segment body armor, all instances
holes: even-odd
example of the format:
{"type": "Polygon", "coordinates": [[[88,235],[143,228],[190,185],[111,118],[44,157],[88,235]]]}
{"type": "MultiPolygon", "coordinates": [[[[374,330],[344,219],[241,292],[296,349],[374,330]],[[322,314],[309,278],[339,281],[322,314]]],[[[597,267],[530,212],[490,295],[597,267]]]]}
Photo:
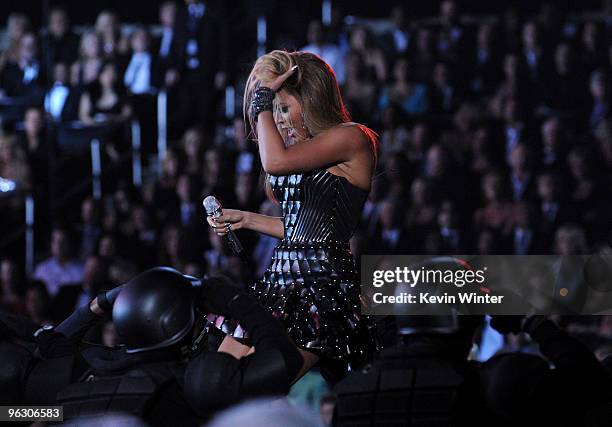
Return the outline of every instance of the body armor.
{"type": "Polygon", "coordinates": [[[399,347],[385,351],[381,358],[363,370],[354,372],[336,385],[335,391],[338,395],[337,418],[337,426],[455,426],[461,418],[460,412],[464,411],[460,404],[464,381],[469,370],[468,365],[457,367],[452,362],[432,355],[411,353],[407,348],[399,347]]]}
{"type": "Polygon", "coordinates": [[[126,372],[110,374],[99,374],[93,371],[88,371],[82,381],[70,385],[58,393],[57,402],[64,407],[64,415],[65,419],[109,413],[126,413],[146,419],[161,390],[170,383],[181,379],[185,369],[177,363],[154,363],[131,368],[126,372]]]}

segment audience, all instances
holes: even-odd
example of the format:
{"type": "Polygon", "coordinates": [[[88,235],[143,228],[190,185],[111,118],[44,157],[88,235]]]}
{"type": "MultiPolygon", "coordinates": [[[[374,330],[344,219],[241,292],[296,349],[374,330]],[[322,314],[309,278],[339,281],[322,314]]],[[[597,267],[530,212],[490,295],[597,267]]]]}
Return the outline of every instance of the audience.
{"type": "MultiPolygon", "coordinates": [[[[43,29],[33,28],[27,15],[10,13],[0,45],[0,177],[14,182],[22,192],[0,194],[0,207],[10,220],[0,225],[8,240],[24,226],[23,194],[33,194],[36,213],[36,268],[28,277],[22,245],[0,241],[0,307],[42,323],[57,322],[100,290],[125,282],[138,272],[156,265],[169,265],[190,274],[225,273],[244,286],[262,275],[278,239],[241,231],[239,236],[254,262],[246,269],[206,224],[200,200],[212,193],[226,206],[280,217],[280,207],[265,196],[256,144],[249,140],[239,104],[250,61],[255,60],[256,36],[243,37],[239,45],[231,46],[228,31],[255,31],[246,24],[239,24],[221,1],[164,1],[158,9],[159,27],[125,24],[113,10],[101,11],[93,25],[72,29],[69,10],[53,6],[43,29]],[[91,196],[89,144],[82,154],[64,153],[63,126],[80,124],[86,129],[110,128],[93,134],[102,142],[102,170],[107,170],[99,200],[91,196]],[[141,128],[142,186],[132,186],[129,120],[136,119],[141,128]],[[157,95],[163,89],[168,95],[167,148],[157,158],[157,95]],[[222,92],[228,83],[235,89],[235,111],[222,92]],[[50,231],[50,244],[41,244],[50,231]]],[[[272,25],[267,50],[300,47],[323,57],[335,71],[352,119],[372,127],[381,135],[378,169],[351,247],[354,254],[587,254],[612,247],[612,122],[610,80],[612,49],[607,12],[588,11],[587,6],[570,15],[546,3],[537,15],[518,5],[491,15],[470,15],[453,0],[441,1],[438,17],[420,18],[401,6],[391,7],[388,20],[357,19],[334,4],[329,27],[313,16],[304,17],[309,29],[297,40],[272,25]]],[[[326,395],[319,404],[324,425],[330,424],[335,398],[326,395]]],[[[104,344],[114,347],[119,342],[111,322],[101,331],[104,344]]]]}

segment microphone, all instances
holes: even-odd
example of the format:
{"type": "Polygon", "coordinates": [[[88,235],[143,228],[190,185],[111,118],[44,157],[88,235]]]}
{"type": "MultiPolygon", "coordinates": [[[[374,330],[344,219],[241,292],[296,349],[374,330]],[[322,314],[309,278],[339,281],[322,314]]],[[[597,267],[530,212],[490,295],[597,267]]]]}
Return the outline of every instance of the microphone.
{"type": "MultiPolygon", "coordinates": [[[[248,259],[242,245],[233,230],[229,229],[226,235],[222,236],[223,241],[228,245],[232,253],[237,256],[246,264],[248,263],[248,259]]],[[[203,205],[208,217],[217,218],[222,215],[222,209],[220,203],[214,196],[210,195],[203,200],[203,205]]]]}

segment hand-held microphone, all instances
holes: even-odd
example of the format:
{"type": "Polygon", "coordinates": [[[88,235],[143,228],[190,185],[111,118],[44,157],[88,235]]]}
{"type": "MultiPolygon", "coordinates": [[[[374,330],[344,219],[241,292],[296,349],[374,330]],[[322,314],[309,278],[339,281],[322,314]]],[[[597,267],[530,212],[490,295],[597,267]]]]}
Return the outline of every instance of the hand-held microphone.
{"type": "MultiPolygon", "coordinates": [[[[243,262],[248,263],[248,259],[242,245],[236,236],[233,230],[229,229],[226,235],[222,236],[222,238],[227,244],[233,254],[239,256],[243,262]]],[[[206,197],[203,201],[203,205],[208,217],[217,218],[222,216],[222,209],[220,203],[213,195],[206,197]]]]}

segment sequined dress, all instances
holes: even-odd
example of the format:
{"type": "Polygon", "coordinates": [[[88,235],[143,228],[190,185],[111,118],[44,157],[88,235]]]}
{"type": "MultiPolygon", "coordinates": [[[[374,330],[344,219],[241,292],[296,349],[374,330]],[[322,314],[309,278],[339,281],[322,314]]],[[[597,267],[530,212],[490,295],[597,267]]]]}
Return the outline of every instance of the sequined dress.
{"type": "MultiPolygon", "coordinates": [[[[324,358],[335,360],[353,367],[363,362],[374,347],[373,336],[369,319],[361,316],[359,279],[355,263],[348,243],[358,223],[368,192],[351,184],[346,178],[333,174],[326,169],[319,169],[308,173],[279,176],[268,175],[272,190],[281,204],[284,224],[284,237],[274,250],[271,263],[261,279],[252,286],[251,290],[262,304],[286,325],[288,334],[299,347],[315,353],[324,358]]],[[[226,319],[216,323],[218,327],[237,338],[244,338],[244,331],[226,319]]]]}

